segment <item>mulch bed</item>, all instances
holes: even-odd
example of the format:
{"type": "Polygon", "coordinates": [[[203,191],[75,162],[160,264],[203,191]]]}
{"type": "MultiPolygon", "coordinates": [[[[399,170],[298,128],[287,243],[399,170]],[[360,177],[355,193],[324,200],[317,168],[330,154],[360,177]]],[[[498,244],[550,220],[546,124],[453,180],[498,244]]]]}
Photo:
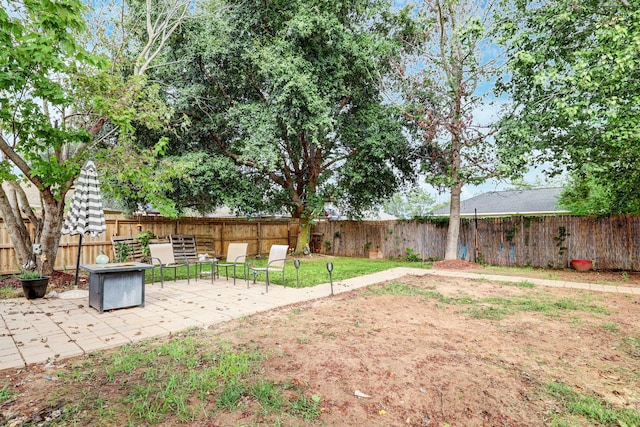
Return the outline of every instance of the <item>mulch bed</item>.
{"type": "MultiPolygon", "coordinates": [[[[48,292],[54,291],[59,292],[74,288],[75,282],[75,274],[71,274],[61,271],[54,271],[50,276],[48,288],[48,292]]],[[[21,281],[16,277],[8,277],[0,281],[0,286],[10,286],[16,289],[21,289],[21,281]]],[[[87,277],[81,273],[78,279],[78,289],[88,289],[87,277]]]]}

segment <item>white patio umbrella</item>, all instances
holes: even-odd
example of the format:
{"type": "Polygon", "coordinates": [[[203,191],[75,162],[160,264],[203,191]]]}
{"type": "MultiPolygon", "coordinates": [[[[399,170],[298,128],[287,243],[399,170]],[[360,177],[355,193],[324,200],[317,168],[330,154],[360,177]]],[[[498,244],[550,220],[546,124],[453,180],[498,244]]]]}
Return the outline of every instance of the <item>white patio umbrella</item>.
{"type": "MultiPolygon", "coordinates": [[[[78,275],[81,255],[82,241],[83,235],[87,234],[97,238],[102,232],[106,231],[106,226],[102,202],[99,182],[95,165],[92,160],[88,160],[81,170],[80,175],[76,182],[74,193],[69,210],[61,231],[62,234],[79,235],[78,251],[76,268],[75,285],[76,291],[78,284],[78,275]]],[[[71,292],[76,296],[66,296],[69,297],[83,297],[86,293],[71,292]]]]}

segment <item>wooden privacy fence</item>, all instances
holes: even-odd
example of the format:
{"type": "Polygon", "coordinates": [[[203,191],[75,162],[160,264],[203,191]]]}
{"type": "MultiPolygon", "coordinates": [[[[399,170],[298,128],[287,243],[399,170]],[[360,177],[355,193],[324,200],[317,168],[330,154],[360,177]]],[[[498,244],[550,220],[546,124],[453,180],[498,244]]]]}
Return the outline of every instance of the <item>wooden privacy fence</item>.
{"type": "MultiPolygon", "coordinates": [[[[207,253],[211,255],[220,255],[226,253],[226,248],[229,242],[248,242],[248,254],[267,254],[272,244],[288,244],[295,247],[300,224],[295,220],[288,219],[204,218],[183,218],[174,220],[158,217],[142,217],[138,219],[128,219],[120,217],[107,217],[106,221],[107,231],[97,238],[84,235],[82,243],[81,264],[94,263],[97,256],[104,251],[113,261],[114,257],[111,240],[112,236],[135,236],[145,231],[150,231],[161,241],[168,241],[169,234],[190,234],[196,236],[198,253],[207,253]]],[[[55,265],[56,270],[70,270],[75,269],[78,251],[78,236],[62,235],[55,265]]],[[[11,274],[18,272],[18,262],[5,226],[0,226],[0,274],[11,274]]]]}
{"type": "MultiPolygon", "coordinates": [[[[500,266],[567,267],[571,259],[591,259],[596,269],[640,271],[640,217],[628,215],[603,218],[562,216],[490,218],[475,220],[463,220],[458,247],[458,258],[500,266]]],[[[81,264],[93,263],[97,255],[103,252],[113,259],[111,236],[136,236],[142,231],[151,231],[161,240],[166,240],[170,234],[191,234],[196,236],[199,253],[225,254],[228,242],[248,242],[250,254],[268,253],[272,244],[287,244],[295,248],[300,223],[290,219],[254,219],[184,218],[177,220],[154,217],[143,217],[139,219],[107,218],[107,232],[97,238],[84,237],[81,264]]],[[[366,248],[379,249],[383,257],[402,258],[409,252],[423,259],[443,259],[445,250],[447,227],[445,223],[406,221],[320,221],[312,227],[312,237],[317,241],[315,246],[320,253],[353,257],[367,256],[366,248]]],[[[62,236],[55,267],[60,270],[76,268],[78,236],[62,236]]],[[[5,227],[0,227],[0,274],[16,273],[19,267],[5,227]]]]}
{"type": "MultiPolygon", "coordinates": [[[[562,216],[489,218],[476,220],[463,219],[458,247],[458,258],[501,266],[525,266],[559,268],[568,267],[571,259],[591,259],[595,269],[640,271],[640,216],[625,215],[602,218],[562,216]]],[[[406,257],[407,251],[424,259],[443,259],[446,245],[447,224],[443,222],[389,221],[381,222],[323,221],[317,223],[312,230],[314,238],[322,243],[318,247],[321,253],[344,256],[367,256],[365,246],[374,249],[379,249],[384,257],[406,257]]]]}

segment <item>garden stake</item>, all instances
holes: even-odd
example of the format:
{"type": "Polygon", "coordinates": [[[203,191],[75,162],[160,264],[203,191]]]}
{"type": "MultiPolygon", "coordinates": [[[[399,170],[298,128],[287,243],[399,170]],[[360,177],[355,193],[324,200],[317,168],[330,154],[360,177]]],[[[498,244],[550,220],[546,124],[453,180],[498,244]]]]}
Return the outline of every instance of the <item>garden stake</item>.
{"type": "Polygon", "coordinates": [[[327,262],[327,269],[329,273],[330,279],[331,290],[331,294],[332,296],[334,295],[333,291],[332,274],[333,269],[333,265],[330,261],[328,264],[327,262]]]}
{"type": "Polygon", "coordinates": [[[296,269],[296,276],[297,288],[299,288],[299,273],[300,261],[299,259],[295,259],[294,262],[294,266],[296,269]]]}

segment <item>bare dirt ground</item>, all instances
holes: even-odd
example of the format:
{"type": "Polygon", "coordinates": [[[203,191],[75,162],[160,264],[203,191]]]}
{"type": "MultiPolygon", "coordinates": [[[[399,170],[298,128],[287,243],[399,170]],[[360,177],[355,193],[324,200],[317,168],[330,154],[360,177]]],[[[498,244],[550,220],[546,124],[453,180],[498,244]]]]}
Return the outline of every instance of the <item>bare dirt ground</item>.
{"type": "MultiPolygon", "coordinates": [[[[409,276],[394,282],[268,312],[220,325],[202,332],[215,340],[222,339],[238,345],[252,344],[273,355],[264,364],[263,377],[304,385],[306,394],[321,396],[322,415],[313,425],[344,426],[547,426],[565,410],[560,401],[545,391],[545,385],[555,382],[565,384],[576,392],[596,397],[612,407],[640,410],[640,296],[538,287],[529,288],[486,281],[450,278],[409,276]]],[[[39,412],[57,386],[55,382],[42,379],[60,367],[0,372],[0,387],[8,382],[21,396],[0,405],[0,414],[13,415],[39,412]]],[[[261,418],[250,402],[247,410],[226,412],[188,424],[200,426],[273,425],[273,420],[261,418]]],[[[552,273],[559,279],[640,287],[640,276],[616,272],[582,273],[562,270],[552,273]]],[[[465,263],[448,263],[436,268],[454,267],[471,271],[479,267],[465,263]]],[[[573,425],[588,426],[598,424],[576,415],[571,418],[573,425]]],[[[532,271],[531,276],[541,275],[548,279],[549,271],[532,271]]],[[[178,420],[167,420],[160,425],[175,425],[178,420]]],[[[306,425],[296,418],[290,425],[306,425]]]]}

